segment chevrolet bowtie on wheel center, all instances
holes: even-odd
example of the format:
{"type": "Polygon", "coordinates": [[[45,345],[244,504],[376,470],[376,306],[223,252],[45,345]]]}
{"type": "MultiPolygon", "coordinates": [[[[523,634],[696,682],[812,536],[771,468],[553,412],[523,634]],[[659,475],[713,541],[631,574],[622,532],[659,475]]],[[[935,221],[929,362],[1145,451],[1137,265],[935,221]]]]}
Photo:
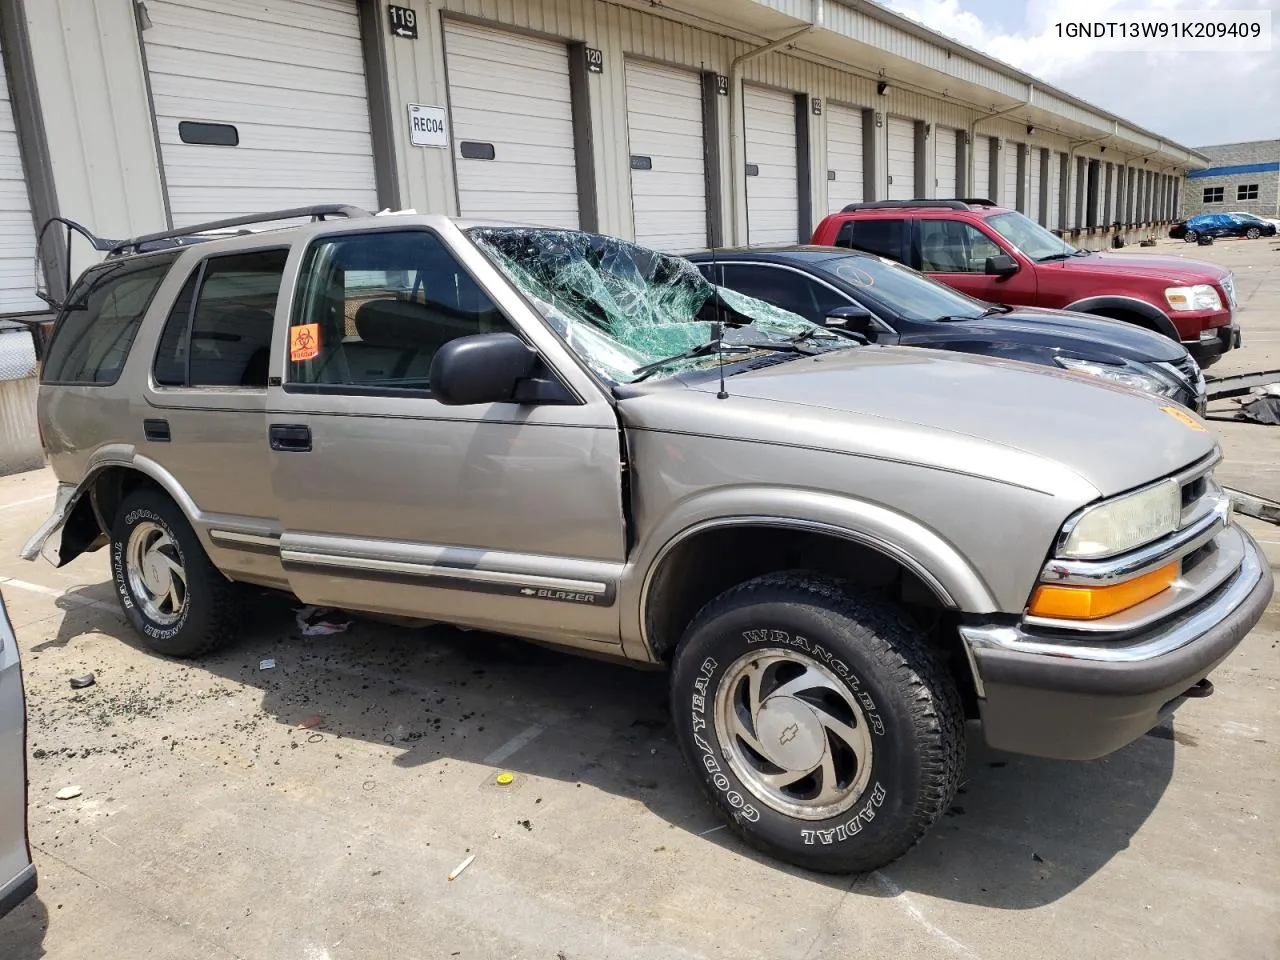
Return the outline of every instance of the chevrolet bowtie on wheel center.
{"type": "Polygon", "coordinates": [[[286,592],[308,604],[487,630],[669,670],[674,724],[683,753],[710,800],[747,844],[802,867],[833,872],[872,870],[907,851],[949,806],[964,770],[965,721],[977,719],[993,748],[1067,760],[1099,757],[1132,742],[1209,684],[1205,680],[1258,620],[1272,593],[1272,575],[1212,474],[1220,450],[1197,415],[1200,384],[1172,370],[1183,351],[1127,357],[1130,380],[959,352],[872,342],[852,328],[854,303],[829,325],[708,279],[691,262],[598,234],[326,206],[266,213],[121,241],[106,241],[65,220],[106,256],[69,286],[42,363],[38,416],[50,464],[60,483],[53,513],[23,550],[58,565],[105,547],[118,597],[131,625],[158,654],[192,658],[236,641],[246,585],[286,592]]]}

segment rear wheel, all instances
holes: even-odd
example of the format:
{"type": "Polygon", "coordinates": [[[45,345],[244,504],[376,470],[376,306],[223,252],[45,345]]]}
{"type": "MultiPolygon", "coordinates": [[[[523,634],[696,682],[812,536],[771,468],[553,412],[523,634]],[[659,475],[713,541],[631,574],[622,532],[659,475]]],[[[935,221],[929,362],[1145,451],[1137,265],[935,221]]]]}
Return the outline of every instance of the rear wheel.
{"type": "Polygon", "coordinates": [[[1246,231],[1245,236],[1249,239],[1258,239],[1261,235],[1261,231],[1256,227],[1249,227],[1246,231]]]}
{"type": "Polygon", "coordinates": [[[111,535],[111,559],[113,579],[121,605],[132,626],[155,652],[174,657],[197,657],[232,641],[239,635],[240,617],[238,590],[212,564],[178,506],[159,490],[143,489],[126,496],[116,516],[111,535]]]}
{"type": "Polygon", "coordinates": [[[1185,242],[1190,243],[1196,242],[1198,235],[1195,230],[1188,229],[1184,235],[1185,242]]]}
{"type": "Polygon", "coordinates": [[[892,861],[916,843],[951,802],[964,766],[963,714],[957,690],[940,659],[894,605],[850,592],[841,583],[803,573],[765,575],[729,591],[704,608],[689,628],[676,654],[671,682],[677,736],[708,797],[728,819],[730,827],[750,845],[787,862],[825,873],[871,870],[892,861]]]}

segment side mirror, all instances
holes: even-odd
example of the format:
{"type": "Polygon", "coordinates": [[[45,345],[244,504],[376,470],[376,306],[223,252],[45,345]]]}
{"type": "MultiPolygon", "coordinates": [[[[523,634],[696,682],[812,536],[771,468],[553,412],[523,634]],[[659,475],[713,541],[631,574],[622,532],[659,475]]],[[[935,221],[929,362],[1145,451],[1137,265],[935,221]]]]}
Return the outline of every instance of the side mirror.
{"type": "Polygon", "coordinates": [[[1019,271],[1019,266],[1017,262],[1012,256],[1005,254],[1000,254],[996,256],[986,258],[984,272],[989,275],[1004,277],[1011,276],[1019,271]]]}
{"type": "Polygon", "coordinates": [[[514,401],[520,382],[533,376],[539,365],[538,353],[512,333],[494,333],[461,337],[449,341],[439,348],[433,358],[429,375],[432,396],[442,404],[455,406],[514,401]]]}
{"type": "Polygon", "coordinates": [[[829,328],[843,329],[850,332],[860,334],[869,341],[875,341],[879,331],[872,314],[867,308],[860,305],[851,304],[849,305],[836,307],[829,311],[824,320],[824,325],[829,328]]]}

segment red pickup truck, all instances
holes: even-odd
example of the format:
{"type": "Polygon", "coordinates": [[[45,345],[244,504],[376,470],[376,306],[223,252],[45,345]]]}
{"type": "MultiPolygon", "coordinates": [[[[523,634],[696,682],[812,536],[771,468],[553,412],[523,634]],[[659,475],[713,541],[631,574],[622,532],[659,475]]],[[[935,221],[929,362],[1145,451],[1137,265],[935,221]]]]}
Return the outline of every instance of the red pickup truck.
{"type": "Polygon", "coordinates": [[[1240,343],[1240,330],[1233,317],[1236,303],[1233,273],[1216,265],[1177,257],[1102,253],[1080,250],[1018,212],[998,207],[985,200],[912,200],[855,203],[825,218],[814,233],[813,244],[860,249],[900,261],[976,298],[990,302],[1070,310],[1131,322],[1181,341],[1203,368],[1240,343]]]}

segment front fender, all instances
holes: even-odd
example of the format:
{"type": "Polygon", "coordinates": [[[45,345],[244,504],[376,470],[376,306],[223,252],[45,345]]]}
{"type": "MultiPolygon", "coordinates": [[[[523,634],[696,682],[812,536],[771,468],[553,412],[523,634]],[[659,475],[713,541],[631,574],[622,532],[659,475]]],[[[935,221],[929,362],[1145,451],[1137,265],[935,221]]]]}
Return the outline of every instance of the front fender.
{"type": "Polygon", "coordinates": [[[1179,332],[1169,317],[1156,306],[1147,301],[1132,297],[1117,295],[1102,295],[1082,299],[1060,308],[1069,311],[1099,314],[1104,311],[1125,312],[1139,316],[1150,323],[1156,331],[1176,341],[1181,342],[1179,332]]]}
{"type": "Polygon", "coordinates": [[[623,609],[636,612],[634,617],[623,617],[623,648],[636,651],[647,650],[645,633],[646,603],[656,575],[666,557],[685,540],[710,530],[732,526],[773,526],[827,533],[853,540],[889,555],[919,576],[933,590],[942,605],[969,613],[991,613],[1000,609],[994,594],[972,564],[938,533],[910,517],[880,505],[852,497],[814,491],[752,485],[711,490],[684,501],[644,537],[622,585],[623,609]]]}

